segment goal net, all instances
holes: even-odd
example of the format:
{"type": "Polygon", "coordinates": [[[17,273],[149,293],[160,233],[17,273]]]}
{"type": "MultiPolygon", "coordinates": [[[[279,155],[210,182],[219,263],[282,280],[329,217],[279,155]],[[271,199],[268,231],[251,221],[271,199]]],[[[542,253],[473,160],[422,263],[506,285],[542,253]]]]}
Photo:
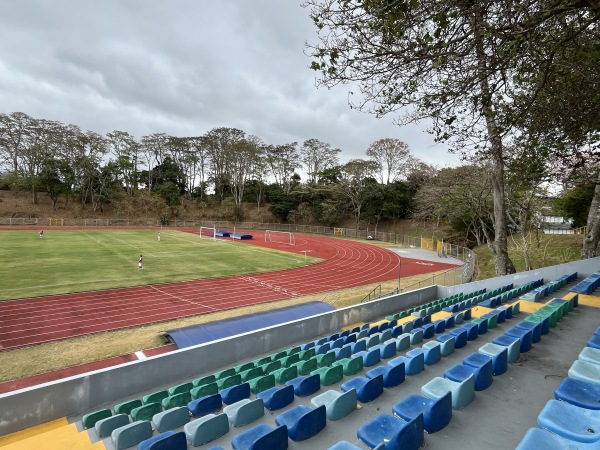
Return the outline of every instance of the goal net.
{"type": "Polygon", "coordinates": [[[200,233],[199,231],[200,238],[207,238],[211,239],[216,240],[216,230],[215,226],[211,227],[207,227],[201,226],[200,229],[200,233]]]}
{"type": "Polygon", "coordinates": [[[265,235],[265,242],[270,242],[291,245],[295,245],[294,233],[290,232],[278,231],[266,230],[265,235]]]}

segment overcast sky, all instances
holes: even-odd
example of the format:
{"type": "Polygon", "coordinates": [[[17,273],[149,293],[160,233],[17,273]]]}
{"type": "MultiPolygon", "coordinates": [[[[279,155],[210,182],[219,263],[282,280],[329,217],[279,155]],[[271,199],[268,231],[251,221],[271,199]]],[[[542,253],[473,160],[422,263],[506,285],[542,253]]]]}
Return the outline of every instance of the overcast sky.
{"type": "Polygon", "coordinates": [[[268,144],[281,144],[315,138],[341,149],[341,163],[353,158],[364,158],[368,145],[381,138],[398,138],[408,143],[413,154],[428,163],[441,167],[460,163],[456,156],[448,154],[446,145],[436,145],[424,127],[399,127],[392,124],[393,116],[380,119],[350,109],[347,103],[349,87],[343,86],[329,90],[315,87],[315,73],[308,68],[311,61],[303,52],[305,41],[316,42],[316,32],[305,9],[295,0],[51,0],[0,1],[0,113],[23,112],[34,118],[56,120],[103,134],[115,130],[128,131],[138,139],[146,134],[162,132],[175,136],[199,136],[216,127],[234,127],[259,137],[268,144]]]}

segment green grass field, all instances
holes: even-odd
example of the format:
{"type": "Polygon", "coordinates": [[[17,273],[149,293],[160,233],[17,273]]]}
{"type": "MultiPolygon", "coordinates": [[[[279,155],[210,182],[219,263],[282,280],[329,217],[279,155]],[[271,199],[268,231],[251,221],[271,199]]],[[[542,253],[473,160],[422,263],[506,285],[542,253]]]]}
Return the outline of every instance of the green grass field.
{"type": "Polygon", "coordinates": [[[5,274],[0,279],[0,300],[103,289],[199,279],[213,277],[265,272],[302,266],[316,262],[316,259],[260,247],[237,241],[202,239],[196,234],[167,230],[161,231],[161,242],[157,241],[157,230],[121,230],[45,231],[45,240],[40,240],[37,231],[0,231],[0,253],[5,274]],[[143,254],[144,270],[138,271],[137,260],[143,254]]]}

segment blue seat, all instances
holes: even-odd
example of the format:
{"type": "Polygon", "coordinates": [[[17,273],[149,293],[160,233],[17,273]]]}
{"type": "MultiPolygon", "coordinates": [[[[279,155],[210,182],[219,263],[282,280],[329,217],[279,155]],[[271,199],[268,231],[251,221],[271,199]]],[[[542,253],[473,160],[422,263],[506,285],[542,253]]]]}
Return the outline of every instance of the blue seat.
{"type": "Polygon", "coordinates": [[[347,441],[340,441],[327,449],[329,450],[362,450],[362,448],[355,445],[347,441]]]}
{"type": "Polygon", "coordinates": [[[185,433],[183,432],[166,431],[143,441],[138,444],[137,450],[187,450],[187,442],[185,433]]]}
{"type": "Polygon", "coordinates": [[[532,343],[538,343],[541,339],[542,322],[537,322],[521,321],[514,326],[518,328],[532,331],[532,343]]]}
{"type": "Polygon", "coordinates": [[[592,335],[588,341],[587,340],[586,346],[597,349],[600,349],[600,337],[596,335],[592,335]]]}
{"type": "Polygon", "coordinates": [[[493,339],[492,343],[504,346],[507,348],[507,359],[508,363],[513,363],[518,361],[520,357],[520,339],[521,338],[504,334],[493,339]]]}
{"type": "Polygon", "coordinates": [[[424,444],[424,434],[423,415],[421,414],[409,422],[385,413],[377,416],[359,428],[357,432],[357,437],[370,448],[374,449],[383,442],[385,442],[385,449],[417,450],[424,444]]]}
{"type": "Polygon", "coordinates": [[[222,398],[222,402],[226,405],[232,404],[237,402],[243,399],[249,398],[251,394],[250,384],[248,382],[236,385],[223,389],[219,392],[222,398]]]}
{"type": "Polygon", "coordinates": [[[423,339],[430,339],[434,336],[435,332],[435,325],[430,323],[426,324],[423,324],[422,328],[423,332],[423,339]]]}
{"type": "Polygon", "coordinates": [[[418,374],[424,370],[424,353],[422,349],[418,348],[419,349],[414,349],[406,353],[406,355],[397,357],[389,361],[387,364],[392,366],[401,363],[405,363],[405,369],[406,375],[412,376],[418,374]]]}
{"type": "Polygon", "coordinates": [[[363,361],[363,367],[369,367],[373,366],[377,364],[381,361],[381,355],[379,349],[376,348],[356,353],[356,356],[362,357],[363,361]]]}
{"type": "Polygon", "coordinates": [[[470,323],[464,323],[461,328],[467,332],[467,341],[471,341],[477,339],[479,333],[478,324],[469,322],[470,323]]]}
{"type": "Polygon", "coordinates": [[[383,393],[383,373],[373,378],[356,377],[349,380],[340,386],[343,391],[346,392],[352,389],[356,389],[358,401],[365,403],[372,401],[378,397],[383,393]]]}
{"type": "Polygon", "coordinates": [[[241,433],[233,437],[231,442],[234,450],[263,450],[288,449],[288,431],[285,425],[274,429],[269,426],[264,424],[260,424],[241,433]]]}
{"type": "Polygon", "coordinates": [[[311,405],[315,408],[324,405],[326,408],[326,418],[332,421],[340,420],[356,410],[358,398],[356,389],[351,389],[343,393],[336,390],[328,390],[323,393],[316,396],[311,399],[311,405]]]}
{"type": "Polygon", "coordinates": [[[549,400],[538,416],[538,425],[542,428],[546,429],[565,438],[579,442],[588,443],[596,442],[600,441],[600,411],[596,410],[590,410],[573,405],[569,403],[553,400],[549,400]]]}
{"type": "Polygon", "coordinates": [[[362,351],[366,351],[366,340],[362,339],[356,341],[356,342],[351,344],[352,354],[354,354],[358,353],[362,351]]]}
{"type": "Polygon", "coordinates": [[[435,399],[428,398],[420,395],[414,394],[409,395],[394,405],[392,409],[395,415],[407,421],[412,420],[422,413],[424,424],[424,429],[429,433],[434,433],[444,428],[449,424],[452,417],[452,396],[450,391],[444,395],[435,399]]]}
{"type": "Polygon", "coordinates": [[[483,354],[488,356],[492,358],[493,375],[500,375],[504,374],[507,370],[508,366],[508,348],[497,344],[491,343],[487,343],[480,347],[478,351],[483,354]]]}
{"type": "Polygon", "coordinates": [[[491,385],[493,380],[492,375],[491,358],[490,358],[488,370],[482,370],[479,368],[463,364],[457,364],[448,369],[444,372],[444,376],[450,380],[460,383],[467,379],[469,376],[474,375],[475,379],[475,391],[481,391],[486,389],[491,385]]]}
{"type": "Polygon", "coordinates": [[[589,383],[584,381],[566,377],[562,381],[556,389],[554,393],[555,398],[558,400],[564,401],[577,406],[591,410],[600,410],[600,385],[589,383]]]}
{"type": "Polygon", "coordinates": [[[316,374],[315,375],[301,376],[295,378],[286,382],[284,386],[293,386],[295,395],[299,397],[302,397],[310,395],[314,393],[320,389],[320,375],[316,374]]]}
{"type": "Polygon", "coordinates": [[[393,364],[381,365],[374,368],[366,372],[367,378],[374,378],[380,375],[384,376],[383,377],[383,386],[386,388],[391,388],[396,386],[402,383],[405,379],[405,362],[400,362],[397,364],[393,364]]]}
{"type": "Polygon", "coordinates": [[[102,419],[97,420],[94,425],[95,430],[99,438],[104,438],[110,436],[113,430],[117,429],[130,423],[129,415],[125,414],[119,414],[102,419]]]}
{"type": "Polygon", "coordinates": [[[187,438],[193,446],[198,446],[212,441],[227,433],[229,430],[229,421],[228,416],[224,413],[219,414],[208,414],[204,416],[187,423],[183,428],[187,438]]]}
{"type": "Polygon", "coordinates": [[[303,405],[298,405],[277,416],[275,420],[278,426],[286,425],[288,432],[288,436],[295,441],[302,441],[310,438],[314,436],[324,429],[326,425],[326,406],[322,405],[314,409],[309,408],[303,405]]]}
{"type": "Polygon", "coordinates": [[[430,341],[423,344],[422,348],[424,352],[424,362],[428,365],[432,365],[436,364],[440,361],[441,357],[441,344],[436,341],[430,341]]]}
{"type": "Polygon", "coordinates": [[[421,343],[423,340],[423,329],[421,328],[413,328],[410,332],[410,341],[411,345],[415,345],[421,343]]]}
{"type": "Polygon", "coordinates": [[[433,322],[435,335],[436,334],[440,334],[445,332],[446,328],[446,321],[441,319],[433,322]]]}
{"type": "Polygon", "coordinates": [[[412,321],[410,322],[405,322],[403,325],[403,332],[405,333],[409,333],[413,330],[414,326],[412,321]]]}
{"type": "Polygon", "coordinates": [[[388,359],[396,355],[397,351],[397,343],[395,340],[384,344],[380,344],[373,347],[373,349],[378,349],[380,353],[380,359],[388,359]]]}
{"type": "Polygon", "coordinates": [[[467,344],[467,339],[468,335],[467,330],[466,330],[462,328],[458,328],[450,330],[450,334],[455,337],[455,349],[459,349],[463,347],[467,344]]]}
{"type": "Polygon", "coordinates": [[[121,450],[129,447],[136,446],[143,441],[152,437],[152,427],[150,421],[139,420],[115,429],[111,434],[111,439],[115,450],[121,450]]]}
{"type": "Polygon", "coordinates": [[[338,360],[344,359],[346,358],[350,358],[352,355],[352,348],[350,344],[347,344],[343,346],[344,347],[334,349],[334,353],[337,361],[338,360]]]}
{"type": "Polygon", "coordinates": [[[492,357],[482,353],[472,353],[463,359],[463,364],[469,367],[476,369],[475,378],[476,390],[484,390],[492,384],[493,380],[493,362],[492,357]]]}
{"type": "Polygon", "coordinates": [[[397,351],[402,351],[406,350],[410,347],[411,343],[410,342],[410,337],[411,337],[410,333],[403,333],[396,338],[396,345],[397,351]]]}
{"type": "Polygon", "coordinates": [[[371,335],[367,338],[367,342],[366,344],[367,350],[368,350],[377,345],[380,344],[380,335],[379,333],[371,335]]]}
{"type": "Polygon", "coordinates": [[[450,315],[452,316],[447,316],[447,317],[443,319],[445,323],[445,328],[448,329],[453,328],[455,325],[455,320],[454,316],[450,315]]]}
{"type": "MultiPolygon", "coordinates": [[[[436,341],[440,343],[441,347],[440,350],[441,356],[446,357],[453,353],[455,349],[456,336],[451,334],[447,333],[441,335],[436,338],[436,341]]],[[[466,332],[465,335],[466,337],[466,332]]]]}
{"type": "Polygon", "coordinates": [[[329,343],[325,343],[316,347],[315,346],[315,351],[316,355],[319,355],[324,354],[330,351],[331,349],[331,344],[329,343]]]}
{"type": "Polygon", "coordinates": [[[532,347],[533,330],[529,329],[529,330],[523,328],[513,327],[504,332],[507,335],[512,336],[520,338],[520,352],[523,353],[530,351],[532,347]]]}
{"type": "Polygon", "coordinates": [[[420,328],[423,324],[423,319],[420,317],[418,317],[412,320],[413,329],[416,328],[420,328]]]}
{"type": "Polygon", "coordinates": [[[243,399],[233,404],[224,407],[223,411],[227,416],[230,424],[235,427],[243,426],[256,420],[264,415],[264,402],[260,397],[252,400],[248,399],[243,399]]]}
{"type": "Polygon", "coordinates": [[[398,336],[403,333],[403,326],[404,325],[400,324],[392,328],[392,337],[396,338],[398,336]]]}
{"type": "Polygon", "coordinates": [[[270,411],[278,410],[287,406],[294,401],[294,386],[291,385],[282,387],[276,386],[256,394],[256,397],[262,399],[264,403],[264,407],[270,411]]]}
{"type": "Polygon", "coordinates": [[[174,430],[183,426],[189,422],[189,409],[185,406],[177,407],[164,411],[158,413],[153,416],[152,421],[155,425],[156,429],[160,434],[169,431],[174,430]]]}
{"type": "Polygon", "coordinates": [[[543,429],[537,428],[530,428],[515,450],[529,450],[552,449],[594,450],[598,450],[598,445],[595,443],[583,443],[577,442],[567,439],[543,429]]]}
{"type": "Polygon", "coordinates": [[[188,405],[188,408],[194,417],[201,417],[207,414],[220,410],[222,406],[222,399],[220,394],[216,394],[212,395],[206,396],[191,401],[188,405]]]}

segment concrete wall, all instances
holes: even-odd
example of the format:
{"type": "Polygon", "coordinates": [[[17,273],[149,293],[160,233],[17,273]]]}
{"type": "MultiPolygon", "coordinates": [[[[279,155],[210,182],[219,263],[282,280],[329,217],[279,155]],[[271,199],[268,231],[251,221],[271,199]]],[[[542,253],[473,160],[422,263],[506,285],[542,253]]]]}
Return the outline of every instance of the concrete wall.
{"type": "Polygon", "coordinates": [[[320,314],[315,316],[204,344],[134,362],[127,363],[113,368],[101,370],[5,394],[0,394],[0,435],[4,435],[62,417],[90,412],[107,403],[114,404],[137,393],[146,392],[167,385],[174,385],[178,382],[234,365],[240,361],[314,339],[319,336],[331,334],[349,325],[380,319],[399,310],[427,302],[436,298],[437,287],[431,286],[420,290],[376,300],[358,305],[320,314]]]}

